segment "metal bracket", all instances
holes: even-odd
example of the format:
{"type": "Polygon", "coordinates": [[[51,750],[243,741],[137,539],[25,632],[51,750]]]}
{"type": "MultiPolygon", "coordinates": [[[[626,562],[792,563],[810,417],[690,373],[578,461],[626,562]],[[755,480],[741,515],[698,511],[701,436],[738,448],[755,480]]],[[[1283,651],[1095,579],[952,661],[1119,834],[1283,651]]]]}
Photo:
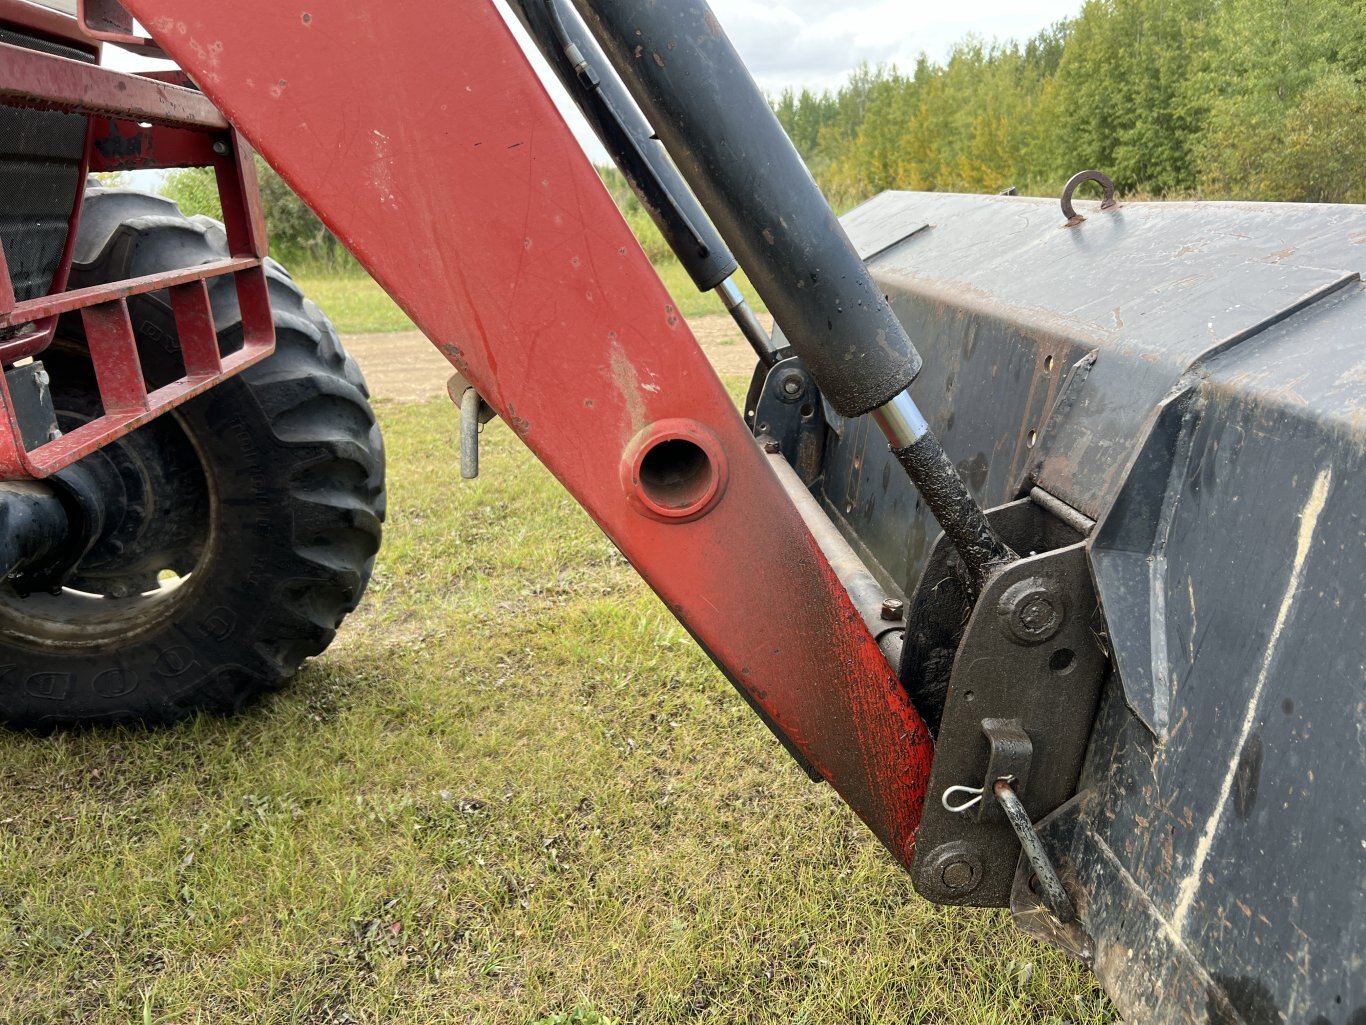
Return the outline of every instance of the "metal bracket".
{"type": "Polygon", "coordinates": [[[818,479],[822,468],[825,433],[824,405],[815,383],[798,358],[791,357],[776,364],[765,376],[762,387],[747,408],[754,412],[747,418],[755,435],[776,442],[782,455],[808,487],[818,479]]]}
{"type": "Polygon", "coordinates": [[[50,381],[42,362],[37,361],[6,370],[4,374],[12,410],[24,445],[29,449],[36,448],[61,436],[49,387],[50,381]]]}
{"type": "MultiPolygon", "coordinates": [[[[922,822],[911,876],[918,892],[936,903],[1007,907],[1021,846],[1019,837],[993,795],[997,781],[1010,780],[1027,820],[1034,822],[1066,801],[1074,791],[1109,661],[1100,640],[1104,632],[1087,563],[1084,540],[1037,504],[1027,499],[988,512],[993,525],[1016,551],[1039,553],[1021,558],[989,578],[963,632],[952,662],[929,793],[936,799],[950,788],[967,785],[984,796],[971,815],[962,803],[928,800],[922,822]]],[[[920,626],[914,610],[928,608],[924,582],[915,596],[908,642],[920,626]]],[[[924,581],[943,580],[927,571],[924,581]]],[[[943,553],[937,548],[931,567],[943,553]]]]}
{"type": "Polygon", "coordinates": [[[148,58],[164,59],[167,55],[152,39],[137,32],[138,27],[132,16],[118,0],[77,0],[77,16],[82,32],[90,39],[114,44],[148,58]]]}
{"type": "MultiPolygon", "coordinates": [[[[1016,793],[1023,793],[1027,787],[1033,755],[1033,744],[1017,719],[987,719],[982,721],[981,728],[990,745],[986,774],[982,786],[983,792],[988,795],[999,781],[1009,781],[1016,793]]],[[[1002,812],[998,801],[984,800],[978,806],[978,820],[1000,817],[1002,812]]]]}

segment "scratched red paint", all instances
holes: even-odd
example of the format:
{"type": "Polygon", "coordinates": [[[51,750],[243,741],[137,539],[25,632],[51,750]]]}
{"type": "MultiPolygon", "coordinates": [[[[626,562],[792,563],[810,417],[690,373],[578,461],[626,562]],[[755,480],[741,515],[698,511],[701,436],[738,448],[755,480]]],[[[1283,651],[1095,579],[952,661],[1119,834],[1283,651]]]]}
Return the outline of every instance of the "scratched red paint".
{"type": "Polygon", "coordinates": [[[603,528],[715,660],[832,783],[900,859],[909,859],[933,751],[927,734],[876,645],[750,437],[723,388],[491,3],[395,4],[382,0],[350,0],[305,23],[298,7],[272,0],[128,0],[128,6],[319,214],[603,528]],[[662,522],[633,508],[620,472],[622,453],[641,425],[673,418],[696,420],[715,437],[729,468],[726,491],[705,516],[683,523],[662,522]]]}

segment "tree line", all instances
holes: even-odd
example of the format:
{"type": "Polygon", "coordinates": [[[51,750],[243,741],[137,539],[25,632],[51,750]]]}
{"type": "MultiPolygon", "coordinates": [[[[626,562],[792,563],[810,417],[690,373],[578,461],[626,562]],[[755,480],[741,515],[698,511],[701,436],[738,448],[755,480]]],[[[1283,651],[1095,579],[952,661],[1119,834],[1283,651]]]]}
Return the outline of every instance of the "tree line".
{"type": "Polygon", "coordinates": [[[940,63],[922,56],[913,69],[862,67],[833,92],[783,92],[773,106],[836,209],[846,208],[885,189],[992,192],[1013,186],[1026,193],[1054,194],[1074,171],[1092,167],[1110,175],[1123,193],[1162,197],[1332,202],[1366,202],[1366,0],[1086,0],[1079,14],[1019,43],[965,39],[940,63]]]}
{"type": "MultiPolygon", "coordinates": [[[[1079,13],[1022,42],[965,38],[942,63],[922,56],[912,69],[861,67],[832,92],[786,91],[772,101],[775,111],[831,202],[841,212],[885,189],[995,193],[1011,186],[1026,194],[1056,194],[1070,174],[1087,167],[1104,171],[1130,196],[1366,203],[1366,0],[1086,0],[1079,13]]],[[[355,267],[349,254],[264,162],[259,162],[263,204],[274,251],[283,259],[338,270],[355,267]]],[[[164,190],[189,213],[219,214],[212,173],[193,169],[171,173],[164,190]]],[[[668,258],[663,241],[615,168],[598,169],[652,259],[668,258]]]]}

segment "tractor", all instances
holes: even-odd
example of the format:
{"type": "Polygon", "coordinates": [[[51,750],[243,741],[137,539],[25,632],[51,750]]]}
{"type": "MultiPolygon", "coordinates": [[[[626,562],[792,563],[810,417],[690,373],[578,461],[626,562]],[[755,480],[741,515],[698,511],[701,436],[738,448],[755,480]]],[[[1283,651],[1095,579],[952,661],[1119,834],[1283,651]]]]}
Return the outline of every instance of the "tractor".
{"type": "Polygon", "coordinates": [[[268,254],[253,161],[258,150],[449,360],[466,474],[476,473],[480,421],[499,416],[583,506],[812,779],[832,785],[933,903],[1008,908],[1018,927],[1090,965],[1128,1021],[1340,1025],[1363,1022],[1366,718],[1366,285],[1366,209],[1325,205],[1118,201],[1104,173],[1081,170],[1061,198],[888,192],[836,218],[704,0],[515,0],[509,5],[701,290],[716,292],[756,354],[749,395],[738,412],[493,2],[82,0],[64,9],[0,0],[0,525],[0,719],[16,730],[131,721],[166,724],[202,710],[232,712],[319,655],[366,590],[385,515],[384,452],[363,379],[325,317],[268,254]],[[225,220],[186,217],[165,198],[93,185],[98,172],[213,167],[225,220]],[[105,46],[173,59],[176,70],[128,74],[100,66],[105,46]],[[734,281],[741,266],[775,318],[766,331],[734,281]],[[1102,186],[1102,202],[1074,199],[1086,180],[1102,186]]]}

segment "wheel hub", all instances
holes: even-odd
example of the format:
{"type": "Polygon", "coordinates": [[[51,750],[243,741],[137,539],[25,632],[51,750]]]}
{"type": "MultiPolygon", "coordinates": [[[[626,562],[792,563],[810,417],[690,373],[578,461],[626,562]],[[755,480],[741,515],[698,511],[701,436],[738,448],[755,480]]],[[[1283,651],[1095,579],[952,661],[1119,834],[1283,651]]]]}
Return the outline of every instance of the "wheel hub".
{"type": "MultiPolygon", "coordinates": [[[[99,449],[52,480],[68,512],[69,534],[60,550],[43,563],[0,582],[0,632],[46,644],[97,645],[142,631],[164,620],[185,597],[193,574],[203,557],[214,526],[213,505],[203,459],[177,416],[170,413],[99,449]]],[[[99,415],[98,398],[89,391],[55,396],[62,431],[70,431],[99,415]]]]}

